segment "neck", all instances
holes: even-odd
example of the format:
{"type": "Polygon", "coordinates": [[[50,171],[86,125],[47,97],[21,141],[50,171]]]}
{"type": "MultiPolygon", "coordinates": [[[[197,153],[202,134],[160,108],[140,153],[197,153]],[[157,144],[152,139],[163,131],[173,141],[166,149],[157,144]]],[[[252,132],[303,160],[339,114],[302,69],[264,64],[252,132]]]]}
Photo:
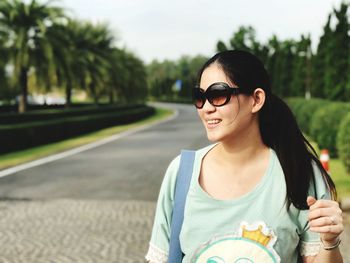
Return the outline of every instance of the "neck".
{"type": "Polygon", "coordinates": [[[263,143],[259,129],[256,127],[249,130],[251,131],[246,131],[237,139],[228,139],[220,142],[217,149],[221,160],[227,163],[231,166],[235,166],[244,164],[254,159],[254,157],[261,156],[262,153],[268,151],[268,147],[263,143]]]}

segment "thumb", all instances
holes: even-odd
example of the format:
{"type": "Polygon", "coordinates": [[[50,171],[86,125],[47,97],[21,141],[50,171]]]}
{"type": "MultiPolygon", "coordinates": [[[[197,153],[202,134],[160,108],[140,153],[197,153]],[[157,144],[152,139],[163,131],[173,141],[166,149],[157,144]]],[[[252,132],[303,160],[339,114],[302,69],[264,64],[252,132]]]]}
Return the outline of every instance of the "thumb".
{"type": "Polygon", "coordinates": [[[308,196],[307,199],[307,204],[309,207],[313,205],[317,200],[312,196],[308,196]]]}

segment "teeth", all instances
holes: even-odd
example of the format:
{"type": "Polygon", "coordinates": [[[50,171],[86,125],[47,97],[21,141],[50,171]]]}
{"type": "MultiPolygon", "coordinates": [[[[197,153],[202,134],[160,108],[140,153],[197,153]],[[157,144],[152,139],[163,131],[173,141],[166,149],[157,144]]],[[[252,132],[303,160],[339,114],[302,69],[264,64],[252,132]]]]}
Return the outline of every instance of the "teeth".
{"type": "Polygon", "coordinates": [[[220,120],[216,120],[218,119],[214,120],[208,120],[207,123],[210,124],[216,124],[220,122],[220,120]]]}

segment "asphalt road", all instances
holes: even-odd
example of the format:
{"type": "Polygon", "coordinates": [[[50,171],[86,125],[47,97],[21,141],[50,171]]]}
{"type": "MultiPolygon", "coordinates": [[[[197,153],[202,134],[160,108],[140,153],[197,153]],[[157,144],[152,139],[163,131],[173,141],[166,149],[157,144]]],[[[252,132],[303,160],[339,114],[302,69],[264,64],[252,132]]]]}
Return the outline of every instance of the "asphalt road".
{"type": "Polygon", "coordinates": [[[197,149],[208,144],[204,130],[194,107],[189,105],[167,105],[178,110],[178,117],[171,121],[159,124],[138,132],[130,136],[124,137],[115,141],[98,147],[60,160],[35,167],[4,177],[0,179],[0,199],[59,199],[63,198],[76,199],[95,199],[130,200],[156,200],[163,175],[170,161],[183,149],[197,149]]]}

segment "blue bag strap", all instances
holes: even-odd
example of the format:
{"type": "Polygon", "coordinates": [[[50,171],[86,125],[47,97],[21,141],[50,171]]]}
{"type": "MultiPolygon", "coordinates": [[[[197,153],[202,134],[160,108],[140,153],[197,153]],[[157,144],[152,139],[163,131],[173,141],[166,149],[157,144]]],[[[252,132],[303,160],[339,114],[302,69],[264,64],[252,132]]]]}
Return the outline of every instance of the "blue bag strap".
{"type": "Polygon", "coordinates": [[[192,175],[193,168],[195,156],[195,151],[183,150],[182,149],[181,154],[180,164],[177,176],[176,183],[174,202],[172,217],[169,250],[168,263],[181,263],[183,256],[180,244],[180,238],[179,240],[180,232],[182,227],[184,216],[184,208],[189,187],[192,175]]]}

